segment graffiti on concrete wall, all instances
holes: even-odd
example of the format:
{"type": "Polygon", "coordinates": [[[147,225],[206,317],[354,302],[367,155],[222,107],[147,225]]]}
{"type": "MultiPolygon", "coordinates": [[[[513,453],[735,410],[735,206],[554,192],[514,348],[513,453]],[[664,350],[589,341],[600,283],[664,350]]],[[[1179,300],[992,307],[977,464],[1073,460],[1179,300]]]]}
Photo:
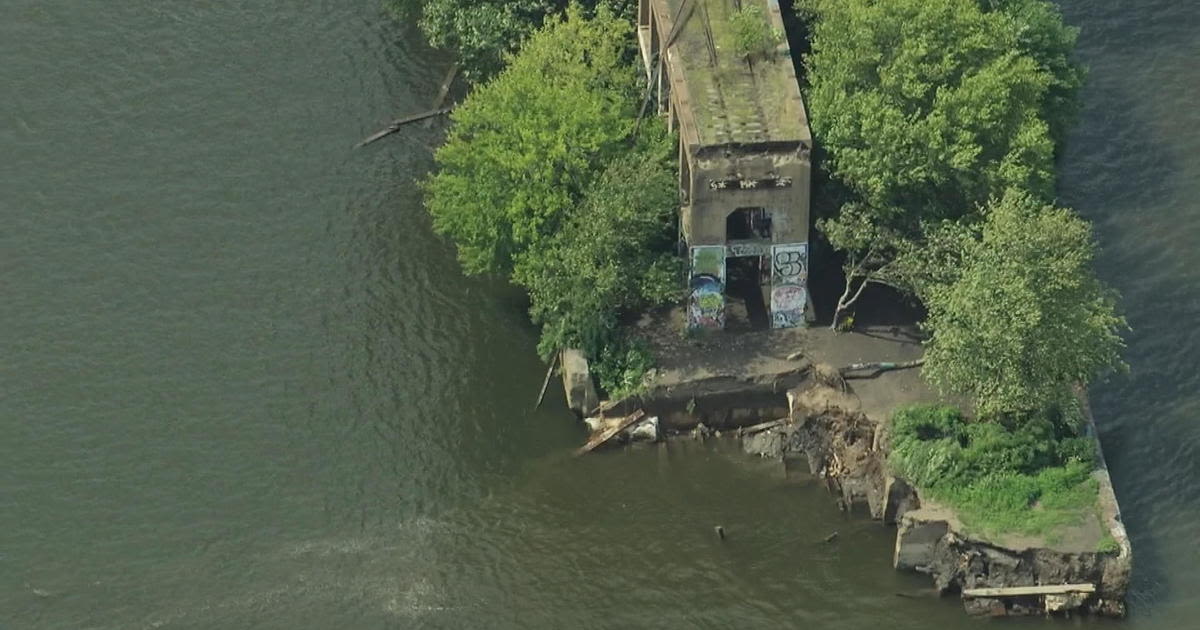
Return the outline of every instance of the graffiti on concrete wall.
{"type": "Polygon", "coordinates": [[[690,289],[687,313],[689,328],[705,328],[720,329],[724,327],[724,308],[725,258],[726,254],[724,246],[699,246],[691,248],[691,270],[690,289]]]}
{"type": "Polygon", "coordinates": [[[769,253],[770,244],[758,241],[729,241],[727,245],[727,257],[737,257],[764,256],[769,253]]]}
{"type": "Polygon", "coordinates": [[[808,299],[807,290],[808,268],[808,243],[802,243],[773,245],[771,253],[771,298],[770,303],[772,328],[789,328],[806,326],[805,313],[808,299]]]}

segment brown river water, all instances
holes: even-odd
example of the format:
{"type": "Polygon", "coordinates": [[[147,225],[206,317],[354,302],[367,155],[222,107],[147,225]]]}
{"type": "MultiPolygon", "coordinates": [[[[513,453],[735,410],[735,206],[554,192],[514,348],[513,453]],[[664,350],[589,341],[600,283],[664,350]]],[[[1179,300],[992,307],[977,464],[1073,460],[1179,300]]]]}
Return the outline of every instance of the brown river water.
{"type": "MultiPolygon", "coordinates": [[[[413,181],[426,171],[442,130],[419,125],[362,151],[351,145],[392,116],[425,108],[450,60],[423,47],[415,31],[385,20],[378,1],[0,0],[0,212],[0,629],[81,628],[710,628],[915,629],[980,627],[949,600],[895,597],[928,586],[924,578],[896,574],[889,566],[892,531],[841,515],[818,487],[785,481],[776,468],[727,448],[682,444],[571,459],[583,433],[555,396],[537,413],[529,411],[543,374],[520,294],[491,280],[462,277],[448,245],[432,234],[413,181]],[[723,545],[711,533],[717,522],[731,534],[723,545]],[[837,544],[819,543],[837,529],[837,544]]],[[[1072,0],[1063,4],[1069,21],[1083,28],[1080,55],[1092,69],[1082,117],[1063,159],[1062,200],[1094,221],[1104,250],[1098,271],[1125,295],[1132,373],[1093,389],[1095,410],[1137,558],[1129,630],[1200,628],[1200,185],[1200,2],[1072,0]]],[[[1114,626],[1114,622],[1072,620],[1055,626],[1114,626]]]]}

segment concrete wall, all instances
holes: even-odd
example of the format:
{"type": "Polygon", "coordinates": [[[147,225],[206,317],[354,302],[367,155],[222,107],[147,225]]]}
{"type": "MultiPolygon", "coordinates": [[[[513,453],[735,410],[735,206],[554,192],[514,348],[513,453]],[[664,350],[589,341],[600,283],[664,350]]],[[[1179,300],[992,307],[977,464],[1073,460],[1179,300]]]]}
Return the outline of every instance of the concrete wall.
{"type": "Polygon", "coordinates": [[[796,143],[761,147],[756,150],[750,147],[712,147],[701,150],[693,148],[686,153],[691,175],[685,195],[686,202],[681,212],[681,225],[685,238],[690,246],[727,244],[726,217],[740,208],[766,208],[772,217],[772,243],[800,243],[809,241],[809,221],[811,166],[808,147],[796,143]]]}

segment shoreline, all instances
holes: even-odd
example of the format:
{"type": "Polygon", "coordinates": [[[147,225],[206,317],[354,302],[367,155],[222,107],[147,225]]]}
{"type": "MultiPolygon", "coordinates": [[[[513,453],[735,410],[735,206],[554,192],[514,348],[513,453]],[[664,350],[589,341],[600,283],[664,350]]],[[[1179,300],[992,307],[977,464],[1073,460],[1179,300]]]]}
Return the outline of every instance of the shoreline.
{"type": "MultiPolygon", "coordinates": [[[[1041,537],[979,534],[963,526],[955,511],[930,499],[888,469],[890,410],[932,397],[914,370],[885,373],[871,379],[840,381],[830,361],[845,362],[862,352],[887,360],[910,360],[921,346],[901,333],[891,337],[801,329],[713,337],[719,342],[684,357],[691,367],[683,372],[659,371],[643,394],[600,404],[602,419],[588,418],[593,430],[642,408],[653,423],[653,431],[646,429],[647,420],[632,423],[623,440],[687,439],[711,435],[738,438],[745,453],[777,460],[787,472],[821,481],[844,512],[866,511],[870,518],[897,529],[892,564],[897,570],[928,574],[939,595],[959,594],[967,614],[993,616],[1084,613],[1122,618],[1134,558],[1085,395],[1080,392],[1088,434],[1099,457],[1091,474],[1098,484],[1096,527],[1066,528],[1041,537]],[[1117,548],[1116,554],[1101,550],[1096,542],[1110,536],[1117,548]],[[744,354],[729,356],[727,344],[732,336],[744,354]]],[[[587,377],[578,373],[579,361],[564,362],[563,383],[571,402],[571,389],[587,377]]]]}

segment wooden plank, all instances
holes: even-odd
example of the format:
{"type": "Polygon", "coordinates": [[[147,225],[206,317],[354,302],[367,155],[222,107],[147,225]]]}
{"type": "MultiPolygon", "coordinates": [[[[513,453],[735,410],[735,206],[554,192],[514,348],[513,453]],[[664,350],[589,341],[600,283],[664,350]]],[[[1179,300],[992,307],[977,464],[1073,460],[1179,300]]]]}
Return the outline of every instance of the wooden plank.
{"type": "Polygon", "coordinates": [[[578,449],[574,454],[577,456],[587,453],[603,444],[621,432],[641,419],[645,415],[643,410],[639,409],[629,416],[621,420],[618,424],[603,430],[592,436],[586,444],[578,449]]]}
{"type": "Polygon", "coordinates": [[[1081,584],[1049,585],[1014,587],[966,589],[962,591],[962,597],[1003,597],[1037,595],[1048,595],[1074,593],[1095,593],[1095,584],[1083,583],[1081,584]]]}
{"type": "Polygon", "coordinates": [[[561,350],[555,352],[546,374],[534,407],[535,412],[539,408],[543,401],[550,381],[553,375],[555,368],[560,360],[561,350]]]}

